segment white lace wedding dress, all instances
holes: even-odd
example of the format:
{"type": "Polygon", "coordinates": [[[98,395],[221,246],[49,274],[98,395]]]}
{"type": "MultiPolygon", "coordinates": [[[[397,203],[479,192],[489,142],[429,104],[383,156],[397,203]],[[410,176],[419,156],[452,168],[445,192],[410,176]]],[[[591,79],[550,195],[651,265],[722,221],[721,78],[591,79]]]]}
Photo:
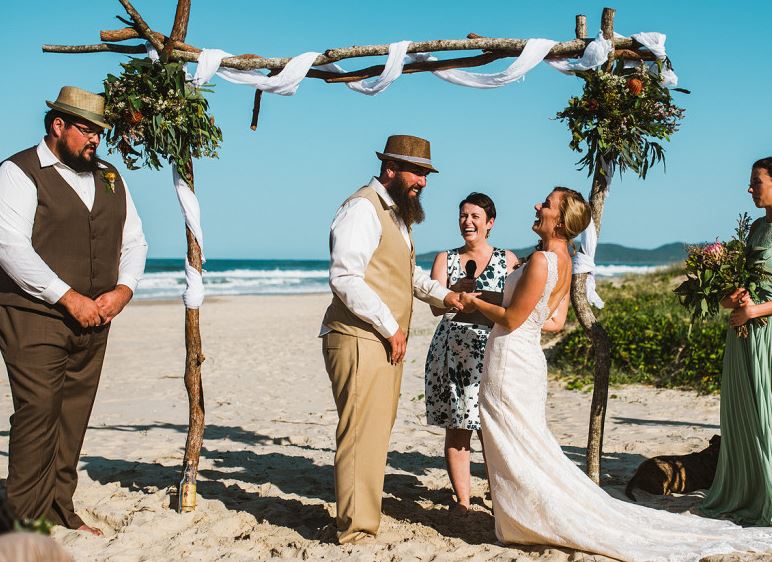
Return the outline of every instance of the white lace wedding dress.
{"type": "MultiPolygon", "coordinates": [[[[480,392],[480,413],[495,517],[496,535],[502,543],[551,545],[600,554],[623,560],[699,560],[701,556],[738,551],[772,552],[772,528],[742,528],[728,522],[656,510],[614,499],[596,485],[563,453],[559,444],[547,427],[545,412],[547,392],[547,364],[540,346],[540,330],[549,313],[548,298],[557,282],[557,254],[545,252],[548,263],[548,277],[541,300],[523,324],[510,333],[497,324],[491,331],[487,346],[480,392]]],[[[509,304],[523,268],[519,268],[507,278],[504,291],[504,307],[509,304]]]]}

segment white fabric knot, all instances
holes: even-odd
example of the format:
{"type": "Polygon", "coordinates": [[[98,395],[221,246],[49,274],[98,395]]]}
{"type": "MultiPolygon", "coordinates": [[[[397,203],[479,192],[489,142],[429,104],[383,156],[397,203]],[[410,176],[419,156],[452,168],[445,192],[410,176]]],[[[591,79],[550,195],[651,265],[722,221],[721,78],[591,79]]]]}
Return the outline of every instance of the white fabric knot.
{"type": "MultiPolygon", "coordinates": [[[[658,32],[642,32],[630,36],[655,55],[658,59],[663,60],[667,58],[665,47],[666,35],[658,32]]],[[[661,85],[665,87],[676,87],[679,79],[672,69],[665,65],[660,72],[656,63],[649,63],[648,67],[651,74],[659,77],[661,85]]]]}
{"type": "MultiPolygon", "coordinates": [[[[192,232],[201,250],[202,262],[205,262],[203,239],[203,235],[200,218],[200,207],[197,197],[173,166],[173,182],[180,206],[184,216],[186,225],[192,232]]],[[[203,303],[205,294],[202,275],[186,259],[185,266],[186,289],[183,295],[183,302],[188,309],[199,309],[203,303]]]]}
{"type": "Polygon", "coordinates": [[[603,308],[605,304],[596,291],[596,282],[595,277],[596,265],[594,260],[597,246],[597,234],[593,220],[591,219],[589,225],[582,233],[580,239],[580,248],[573,257],[573,274],[588,273],[586,281],[586,293],[588,301],[594,306],[599,309],[603,308]]]}
{"type": "MultiPolygon", "coordinates": [[[[401,41],[389,44],[389,54],[383,70],[379,76],[355,82],[346,83],[346,86],[350,89],[366,95],[374,96],[380,93],[390,86],[402,73],[404,65],[406,53],[411,41],[401,41]]],[[[345,73],[344,69],[335,63],[317,66],[318,69],[330,72],[345,73]]]]}
{"type": "Polygon", "coordinates": [[[585,49],[582,57],[576,61],[564,60],[547,61],[549,65],[563,73],[570,74],[579,71],[591,70],[600,66],[606,62],[610,54],[613,50],[613,45],[611,40],[606,39],[600,31],[597,38],[590,42],[585,49]]]}

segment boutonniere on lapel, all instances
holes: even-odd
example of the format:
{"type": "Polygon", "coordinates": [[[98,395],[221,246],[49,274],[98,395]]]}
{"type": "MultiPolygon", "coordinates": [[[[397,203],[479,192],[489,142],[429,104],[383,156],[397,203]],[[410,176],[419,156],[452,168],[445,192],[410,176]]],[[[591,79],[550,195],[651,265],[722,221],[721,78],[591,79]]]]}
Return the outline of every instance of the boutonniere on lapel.
{"type": "Polygon", "coordinates": [[[111,193],[115,193],[115,182],[117,179],[117,175],[114,171],[106,170],[102,172],[102,177],[105,183],[105,191],[111,193]]]}

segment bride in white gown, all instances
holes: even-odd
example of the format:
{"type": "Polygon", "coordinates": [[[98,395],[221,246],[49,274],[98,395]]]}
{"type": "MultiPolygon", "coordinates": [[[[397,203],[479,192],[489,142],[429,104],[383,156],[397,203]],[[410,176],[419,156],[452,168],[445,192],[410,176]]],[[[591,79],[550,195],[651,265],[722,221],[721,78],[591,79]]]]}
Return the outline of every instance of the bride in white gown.
{"type": "Polygon", "coordinates": [[[772,552],[772,528],[742,528],[728,522],[656,510],[614,499],[591,481],[562,451],[559,443],[548,429],[545,412],[547,392],[547,366],[540,344],[540,332],[546,320],[560,328],[565,321],[571,277],[571,260],[568,248],[569,241],[587,227],[591,211],[579,192],[556,187],[542,204],[537,204],[533,229],[541,239],[541,251],[535,252],[527,264],[511,273],[505,283],[503,307],[487,303],[470,294],[463,297],[465,308],[477,308],[495,323],[487,344],[479,401],[483,438],[492,497],[497,539],[504,543],[551,545],[601,554],[623,560],[699,560],[702,556],[738,551],[772,552]]]}

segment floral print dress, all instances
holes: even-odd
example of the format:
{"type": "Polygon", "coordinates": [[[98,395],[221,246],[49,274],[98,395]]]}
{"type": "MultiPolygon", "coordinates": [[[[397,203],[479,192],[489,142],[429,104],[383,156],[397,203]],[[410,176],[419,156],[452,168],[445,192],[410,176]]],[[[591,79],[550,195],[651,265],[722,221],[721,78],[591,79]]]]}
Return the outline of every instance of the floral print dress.
{"type": "MultiPolygon", "coordinates": [[[[427,356],[425,367],[425,395],[427,419],[427,424],[450,428],[480,430],[478,396],[485,348],[490,330],[489,326],[454,322],[455,313],[447,313],[443,317],[434,334],[427,356]]],[[[507,273],[506,250],[495,248],[486,268],[476,280],[476,290],[503,291],[507,273]]],[[[448,283],[449,287],[466,276],[461,266],[459,248],[447,251],[448,283]]]]}

